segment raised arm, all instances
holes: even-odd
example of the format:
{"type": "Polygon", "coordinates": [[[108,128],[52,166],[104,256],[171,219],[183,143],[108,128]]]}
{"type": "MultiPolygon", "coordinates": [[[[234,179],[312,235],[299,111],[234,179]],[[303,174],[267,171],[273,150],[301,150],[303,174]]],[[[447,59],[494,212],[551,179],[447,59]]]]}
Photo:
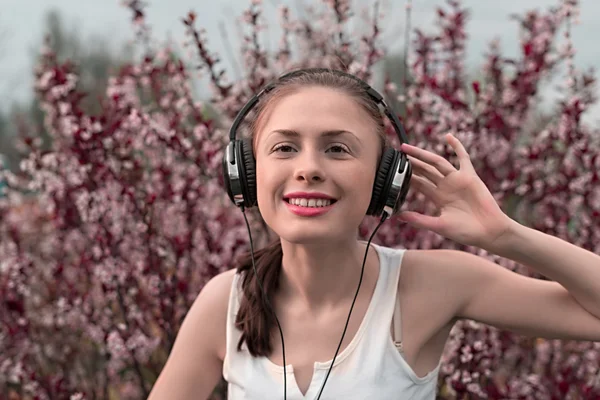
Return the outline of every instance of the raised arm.
{"type": "Polygon", "coordinates": [[[228,301],[234,270],[230,270],[216,276],[207,283],[200,293],[187,314],[175,341],[173,348],[161,373],[153,387],[148,400],[186,400],[191,399],[200,400],[207,399],[213,391],[222,374],[222,366],[225,348],[226,324],[226,317],[228,301]]]}
{"type": "Polygon", "coordinates": [[[402,212],[399,218],[416,227],[428,229],[465,245],[478,247],[528,266],[556,282],[528,278],[508,271],[482,258],[467,253],[441,250],[436,253],[436,284],[446,283],[454,293],[456,316],[472,319],[533,336],[600,341],[600,256],[563,240],[523,226],[505,215],[490,192],[475,171],[468,154],[456,137],[447,134],[446,139],[456,152],[460,166],[457,170],[447,159],[423,149],[404,144],[402,148],[406,151],[413,165],[413,178],[410,184],[432,201],[440,211],[438,216],[430,216],[411,211],[402,212]]]}

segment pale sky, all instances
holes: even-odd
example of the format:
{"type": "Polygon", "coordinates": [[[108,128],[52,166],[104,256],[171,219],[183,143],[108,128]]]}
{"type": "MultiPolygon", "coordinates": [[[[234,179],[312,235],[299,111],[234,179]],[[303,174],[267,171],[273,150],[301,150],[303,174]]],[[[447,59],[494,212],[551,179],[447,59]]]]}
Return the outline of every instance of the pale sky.
{"type": "MultiPolygon", "coordinates": [[[[5,107],[13,101],[27,98],[31,93],[31,55],[39,47],[45,12],[53,8],[61,12],[68,27],[77,27],[84,38],[93,35],[107,36],[116,48],[133,37],[128,10],[123,7],[120,0],[0,0],[0,77],[0,93],[4,100],[1,107],[5,107]]],[[[224,22],[228,29],[230,38],[235,38],[236,19],[247,6],[251,0],[145,0],[149,5],[146,14],[156,39],[165,40],[170,37],[178,43],[182,42],[184,29],[180,19],[191,10],[196,11],[200,25],[205,27],[208,32],[210,49],[223,55],[219,23],[224,22]]],[[[559,0],[463,0],[464,4],[472,11],[467,30],[470,37],[467,58],[470,71],[480,67],[487,44],[494,38],[500,37],[502,46],[508,56],[516,53],[518,44],[516,22],[509,19],[510,13],[519,13],[532,8],[546,8],[558,4],[559,0]]],[[[600,1],[582,0],[580,23],[573,26],[573,38],[577,51],[575,62],[578,68],[594,67],[600,63],[600,55],[597,44],[600,37],[600,1]]],[[[383,0],[390,10],[382,24],[384,37],[389,38],[404,32],[405,0],[383,0]]],[[[435,5],[445,5],[445,0],[413,0],[412,26],[429,30],[435,17],[435,5]]],[[[265,11],[273,25],[277,25],[275,3],[289,4],[293,10],[300,4],[318,4],[323,0],[263,0],[265,11]]],[[[367,5],[373,4],[373,0],[354,0],[354,4],[367,5]]],[[[600,107],[587,119],[600,120],[600,107]]],[[[271,38],[274,45],[278,38],[271,38]]],[[[398,45],[394,50],[402,50],[398,45]]],[[[395,42],[403,43],[402,39],[395,42]]]]}

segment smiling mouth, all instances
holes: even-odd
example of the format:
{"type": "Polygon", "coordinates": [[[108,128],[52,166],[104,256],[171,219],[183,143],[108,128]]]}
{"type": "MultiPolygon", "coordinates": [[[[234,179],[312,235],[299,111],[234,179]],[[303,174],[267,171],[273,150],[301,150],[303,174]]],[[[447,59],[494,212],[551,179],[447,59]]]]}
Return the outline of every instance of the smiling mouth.
{"type": "Polygon", "coordinates": [[[298,198],[291,200],[283,198],[284,201],[288,210],[292,213],[303,218],[310,217],[316,217],[328,214],[337,200],[314,199],[298,198]]]}
{"type": "Polygon", "coordinates": [[[305,198],[292,200],[289,198],[284,198],[283,200],[290,205],[305,208],[323,208],[328,207],[336,203],[338,201],[334,199],[303,199],[305,198]]]}

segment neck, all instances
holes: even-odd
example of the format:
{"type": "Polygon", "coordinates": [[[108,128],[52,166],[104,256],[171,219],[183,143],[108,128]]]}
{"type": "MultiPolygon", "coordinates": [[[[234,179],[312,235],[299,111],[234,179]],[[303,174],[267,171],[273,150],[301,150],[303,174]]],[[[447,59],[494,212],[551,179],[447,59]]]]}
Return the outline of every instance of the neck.
{"type": "MultiPolygon", "coordinates": [[[[354,239],[348,241],[335,243],[295,244],[282,240],[282,247],[283,253],[280,289],[281,296],[288,301],[299,302],[309,309],[322,309],[326,307],[334,307],[339,304],[353,298],[360,279],[361,269],[367,248],[365,242],[354,239]]],[[[378,276],[379,271],[377,257],[372,246],[366,261],[361,290],[378,276]]]]}

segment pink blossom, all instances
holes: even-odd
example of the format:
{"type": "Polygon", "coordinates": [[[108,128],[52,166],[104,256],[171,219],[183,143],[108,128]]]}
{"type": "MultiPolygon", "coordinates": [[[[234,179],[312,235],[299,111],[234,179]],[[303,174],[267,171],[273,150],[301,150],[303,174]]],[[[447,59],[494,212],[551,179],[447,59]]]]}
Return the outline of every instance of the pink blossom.
{"type": "MultiPolygon", "coordinates": [[[[124,398],[146,398],[153,376],[159,372],[185,315],[203,285],[214,275],[231,267],[235,259],[249,249],[245,222],[226,197],[219,169],[230,122],[252,93],[285,70],[302,66],[341,67],[370,81],[376,64],[387,52],[379,43],[381,28],[374,9],[366,10],[364,20],[349,33],[353,11],[349,2],[328,1],[307,20],[295,16],[289,8],[280,8],[282,35],[275,51],[265,48],[259,38],[265,25],[261,1],[251,2],[243,17],[241,58],[244,62],[244,78],[232,81],[210,48],[193,12],[183,18],[187,46],[197,71],[180,61],[167,46],[153,49],[143,3],[137,0],[127,0],[134,29],[147,54],[133,65],[126,65],[108,81],[100,115],[92,116],[81,111],[78,75],[71,64],[58,62],[49,46],[41,50],[35,87],[45,118],[45,129],[54,141],[52,151],[42,152],[39,139],[24,123],[19,142],[25,154],[19,173],[1,172],[9,186],[5,198],[0,198],[0,335],[0,385],[16,382],[22,394],[40,398],[102,398],[105,385],[124,398]],[[191,79],[198,74],[209,81],[219,121],[206,120],[206,106],[192,96],[191,79]],[[47,372],[46,364],[54,365],[56,373],[47,372]]],[[[600,146],[596,131],[583,124],[582,117],[596,101],[594,75],[574,69],[571,33],[560,39],[558,32],[579,13],[577,0],[559,0],[557,11],[532,11],[516,18],[520,32],[520,53],[511,60],[501,54],[498,39],[490,44],[477,82],[470,82],[464,68],[469,13],[459,0],[438,9],[435,32],[416,31],[410,35],[409,82],[396,84],[386,80],[385,93],[392,99],[399,99],[406,108],[402,117],[412,143],[453,159],[441,136],[451,129],[465,143],[479,174],[508,213],[523,223],[600,253],[600,146]],[[564,93],[549,123],[534,123],[540,83],[563,63],[567,66],[564,93]]],[[[442,359],[439,389],[450,398],[594,398],[600,395],[599,368],[600,348],[597,344],[529,339],[471,321],[461,321],[452,329],[442,359]]],[[[526,267],[473,248],[462,248],[431,232],[417,231],[393,219],[382,226],[374,240],[386,246],[409,248],[457,248],[477,254],[520,274],[539,277],[526,267]]],[[[420,195],[410,191],[405,208],[428,213],[437,211],[420,195]]],[[[249,215],[256,247],[266,242],[268,236],[258,215],[249,215]]],[[[365,238],[379,221],[366,217],[359,232],[365,238]]],[[[388,123],[391,141],[397,141],[388,123]]]]}

